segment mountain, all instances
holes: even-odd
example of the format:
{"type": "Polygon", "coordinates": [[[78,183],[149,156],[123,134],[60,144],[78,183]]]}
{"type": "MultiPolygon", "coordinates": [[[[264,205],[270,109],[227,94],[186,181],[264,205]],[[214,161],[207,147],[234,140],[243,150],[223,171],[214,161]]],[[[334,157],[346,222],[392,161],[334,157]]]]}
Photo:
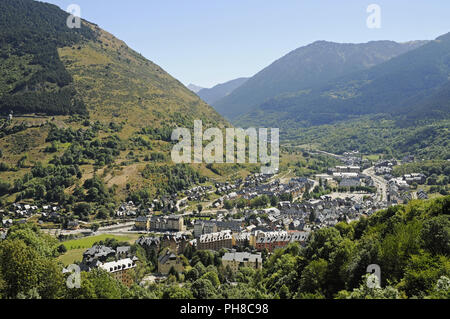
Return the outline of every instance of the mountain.
{"type": "Polygon", "coordinates": [[[217,113],[158,66],[127,47],[125,43],[117,39],[94,24],[84,21],[80,29],[69,29],[66,24],[68,14],[56,6],[31,0],[1,0],[0,5],[0,41],[1,45],[0,94],[0,112],[5,113],[41,113],[55,115],[80,114],[91,113],[91,116],[105,119],[111,119],[123,114],[130,121],[144,121],[161,120],[159,112],[168,120],[173,113],[189,113],[197,117],[204,115],[215,121],[223,121],[217,113]]]}
{"type": "Polygon", "coordinates": [[[17,200],[56,202],[70,208],[87,201],[92,212],[104,209],[110,211],[115,201],[129,199],[142,203],[156,197],[181,190],[207,177],[217,177],[211,171],[199,166],[174,166],[170,158],[172,129],[176,127],[192,127],[195,119],[203,120],[204,126],[224,127],[229,125],[217,112],[160,67],[129,48],[125,43],[92,23],[84,20],[80,29],[69,29],[66,24],[69,14],[54,5],[31,0],[1,0],[0,5],[0,206],[17,200]],[[203,168],[202,176],[197,172],[203,168]]]}
{"type": "Polygon", "coordinates": [[[300,91],[290,96],[280,96],[266,101],[241,118],[240,123],[250,122],[256,117],[264,122],[281,123],[287,126],[302,127],[316,125],[327,124],[367,114],[387,114],[405,119],[410,121],[446,117],[450,115],[449,103],[450,53],[450,33],[422,46],[363,71],[356,72],[331,81],[324,85],[305,91],[300,91]]]}
{"type": "Polygon", "coordinates": [[[203,87],[197,86],[193,84],[190,84],[186,87],[190,90],[195,93],[197,93],[203,89],[203,87]]]}
{"type": "Polygon", "coordinates": [[[209,89],[205,88],[196,93],[197,95],[210,105],[214,106],[215,102],[231,94],[235,90],[244,84],[249,78],[237,78],[239,79],[232,80],[222,84],[219,84],[209,89]]]}
{"type": "Polygon", "coordinates": [[[333,79],[367,69],[420,46],[426,42],[419,41],[404,43],[398,43],[390,41],[377,41],[361,44],[344,44],[322,41],[318,41],[307,46],[296,49],[273,63],[250,79],[231,94],[215,103],[215,109],[221,114],[229,119],[234,119],[263,103],[267,100],[282,95],[297,94],[303,90],[308,90],[315,87],[321,86],[333,79]]]}

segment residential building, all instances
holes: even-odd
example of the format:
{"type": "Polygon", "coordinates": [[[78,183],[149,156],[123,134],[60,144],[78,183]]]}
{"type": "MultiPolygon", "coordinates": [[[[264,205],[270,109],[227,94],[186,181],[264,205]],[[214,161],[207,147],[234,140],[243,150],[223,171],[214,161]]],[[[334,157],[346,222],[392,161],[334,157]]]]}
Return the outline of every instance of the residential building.
{"type": "Polygon", "coordinates": [[[138,230],[143,230],[148,231],[150,228],[150,220],[148,217],[144,216],[140,216],[136,218],[135,223],[135,228],[138,230]]]}
{"type": "Polygon", "coordinates": [[[201,235],[213,233],[218,232],[217,224],[213,221],[203,220],[196,220],[194,224],[194,236],[197,238],[201,236],[201,235]]]}
{"type": "Polygon", "coordinates": [[[168,250],[166,254],[159,257],[158,260],[158,271],[160,274],[167,275],[172,267],[179,273],[181,273],[184,271],[184,267],[182,259],[173,253],[169,250],[168,250]]]}
{"type": "Polygon", "coordinates": [[[184,235],[165,235],[161,237],[160,236],[161,249],[168,248],[173,252],[177,254],[182,254],[189,243],[190,242],[188,237],[184,235]]]}
{"type": "Polygon", "coordinates": [[[277,249],[282,248],[288,245],[289,243],[298,242],[303,245],[304,245],[309,236],[309,232],[302,231],[289,233],[285,231],[280,232],[266,233],[262,237],[257,237],[256,242],[256,249],[259,251],[266,249],[270,252],[272,252],[277,249]]]}
{"type": "Polygon", "coordinates": [[[235,247],[248,247],[250,244],[250,240],[251,234],[249,233],[237,233],[232,235],[232,246],[235,247]]]}
{"type": "Polygon", "coordinates": [[[182,215],[171,215],[169,216],[153,216],[150,221],[150,230],[153,231],[183,231],[184,229],[184,219],[182,215]]]}
{"type": "Polygon", "coordinates": [[[146,251],[148,255],[152,255],[151,254],[152,251],[154,255],[157,255],[160,250],[161,246],[161,242],[159,237],[140,237],[135,243],[143,247],[146,251]]]}
{"type": "Polygon", "coordinates": [[[229,266],[233,272],[237,272],[241,267],[246,267],[256,269],[262,269],[262,259],[261,254],[253,254],[245,252],[234,252],[232,253],[225,253],[222,259],[222,265],[225,267],[229,266]]]}
{"type": "Polygon", "coordinates": [[[213,250],[217,251],[223,248],[227,248],[232,249],[232,234],[230,230],[225,230],[227,231],[223,231],[209,234],[201,235],[197,243],[197,249],[202,250],[213,250]]]}
{"type": "Polygon", "coordinates": [[[137,259],[135,256],[133,259],[129,258],[121,259],[117,261],[107,262],[99,265],[98,269],[99,268],[104,270],[111,274],[115,279],[121,282],[128,287],[131,287],[134,281],[130,273],[130,270],[135,268],[137,259]]]}

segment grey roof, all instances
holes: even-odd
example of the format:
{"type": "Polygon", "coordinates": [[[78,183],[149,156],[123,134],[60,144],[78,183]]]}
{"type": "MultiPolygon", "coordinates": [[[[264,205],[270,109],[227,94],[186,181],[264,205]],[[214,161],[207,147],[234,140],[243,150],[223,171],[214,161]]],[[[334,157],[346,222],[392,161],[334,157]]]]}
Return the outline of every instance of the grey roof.
{"type": "Polygon", "coordinates": [[[159,246],[160,244],[160,238],[158,237],[140,237],[136,242],[138,245],[143,246],[159,246]]]}
{"type": "Polygon", "coordinates": [[[213,242],[221,240],[231,240],[232,238],[231,232],[230,230],[227,230],[223,231],[214,233],[201,235],[199,241],[200,243],[213,242]]]}
{"type": "Polygon", "coordinates": [[[90,257],[92,258],[97,257],[95,258],[102,257],[106,257],[112,254],[115,254],[115,250],[109,247],[103,246],[93,246],[93,247],[85,251],[83,254],[84,257],[90,257]]]}
{"type": "Polygon", "coordinates": [[[222,260],[228,261],[245,262],[256,262],[261,263],[262,259],[261,254],[252,254],[245,252],[235,252],[233,253],[225,253],[223,257],[222,256],[222,260]]]}
{"type": "Polygon", "coordinates": [[[122,247],[117,247],[116,251],[118,255],[119,254],[125,254],[129,253],[129,252],[131,248],[130,246],[120,246],[122,247]]]}
{"type": "Polygon", "coordinates": [[[345,178],[340,182],[340,186],[343,187],[351,187],[360,186],[360,182],[359,179],[347,178],[345,178]]]}
{"type": "Polygon", "coordinates": [[[169,251],[164,255],[159,257],[158,259],[159,263],[164,264],[168,262],[170,260],[176,260],[177,258],[177,256],[169,251]]]}

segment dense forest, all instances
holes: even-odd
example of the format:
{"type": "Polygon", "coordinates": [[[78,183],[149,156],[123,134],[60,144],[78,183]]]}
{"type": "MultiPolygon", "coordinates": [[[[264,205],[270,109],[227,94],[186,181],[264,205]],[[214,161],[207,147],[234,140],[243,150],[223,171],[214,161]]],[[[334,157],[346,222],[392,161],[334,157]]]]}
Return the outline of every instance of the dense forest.
{"type": "Polygon", "coordinates": [[[72,78],[65,68],[59,57],[57,48],[75,45],[81,45],[83,41],[96,39],[94,32],[84,25],[79,29],[71,29],[67,27],[66,22],[68,14],[53,5],[40,3],[30,0],[2,0],[0,6],[0,113],[8,113],[12,111],[16,113],[44,113],[52,115],[80,113],[86,113],[86,107],[82,101],[76,97],[76,92],[72,85],[72,78]]]}
{"type": "Polygon", "coordinates": [[[413,126],[402,126],[402,121],[380,115],[376,116],[369,116],[350,121],[345,121],[332,124],[300,129],[287,129],[282,131],[279,138],[295,145],[316,145],[321,149],[337,154],[341,154],[350,150],[357,150],[364,154],[383,154],[388,158],[400,158],[405,155],[414,155],[419,159],[428,159],[445,160],[450,158],[450,151],[448,137],[449,133],[449,120],[431,121],[424,121],[413,126]]]}

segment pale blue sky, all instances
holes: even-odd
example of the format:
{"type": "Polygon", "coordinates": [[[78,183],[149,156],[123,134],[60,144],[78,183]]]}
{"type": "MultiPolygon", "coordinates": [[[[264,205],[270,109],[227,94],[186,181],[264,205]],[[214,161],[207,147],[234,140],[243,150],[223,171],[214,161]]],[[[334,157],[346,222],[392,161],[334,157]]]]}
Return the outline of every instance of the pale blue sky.
{"type": "Polygon", "coordinates": [[[81,8],[82,18],[98,24],[102,28],[123,40],[132,48],[159,65],[186,85],[192,83],[205,87],[209,87],[238,77],[251,76],[290,51],[318,40],[358,43],[374,40],[388,40],[401,41],[433,39],[442,34],[450,32],[450,0],[270,0],[64,0],[46,0],[65,10],[69,4],[78,4],[81,8]],[[369,15],[365,10],[372,2],[381,6],[381,29],[369,29],[365,23],[369,15]]]}

